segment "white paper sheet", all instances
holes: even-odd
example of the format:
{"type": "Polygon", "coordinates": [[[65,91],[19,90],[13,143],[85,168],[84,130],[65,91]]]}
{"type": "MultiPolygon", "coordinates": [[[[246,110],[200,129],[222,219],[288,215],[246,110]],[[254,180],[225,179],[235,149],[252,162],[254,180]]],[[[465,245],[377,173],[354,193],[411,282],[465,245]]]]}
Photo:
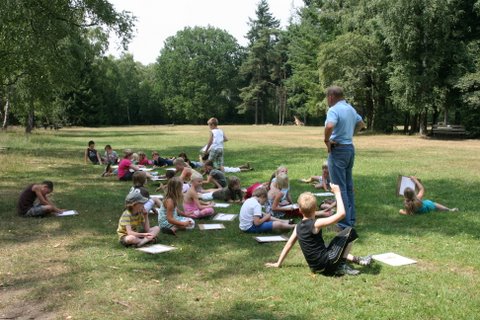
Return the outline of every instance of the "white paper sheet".
{"type": "Polygon", "coordinates": [[[78,215],[79,213],[75,210],[66,210],[68,211],[64,211],[56,216],[60,217],[64,217],[67,216],[78,215]]]}
{"type": "Polygon", "coordinates": [[[379,261],[392,266],[400,266],[412,264],[415,264],[417,261],[402,256],[391,252],[387,253],[374,255],[372,257],[374,260],[379,261]]]}
{"type": "Polygon", "coordinates": [[[174,168],[165,168],[166,171],[176,171],[176,169],[174,168]]]}
{"type": "Polygon", "coordinates": [[[266,242],[284,242],[288,240],[289,239],[282,235],[277,235],[273,236],[260,236],[254,237],[256,241],[263,243],[266,242]]]}
{"type": "Polygon", "coordinates": [[[137,250],[152,254],[156,254],[166,252],[177,249],[177,248],[165,245],[159,244],[155,244],[155,245],[144,247],[138,248],[137,250]]]}
{"type": "Polygon", "coordinates": [[[231,221],[235,220],[238,215],[239,214],[234,214],[218,213],[217,215],[213,217],[213,220],[222,221],[231,221]]]}
{"type": "Polygon", "coordinates": [[[153,176],[151,180],[154,181],[167,181],[167,178],[163,177],[153,176]]]}
{"type": "Polygon", "coordinates": [[[408,188],[415,190],[415,184],[413,180],[409,177],[403,176],[400,179],[400,183],[398,188],[400,197],[401,196],[403,196],[404,192],[405,189],[408,188]]]}
{"type": "Polygon", "coordinates": [[[199,229],[202,230],[214,230],[225,229],[225,226],[222,224],[199,224],[199,229]]]}
{"type": "Polygon", "coordinates": [[[230,204],[226,203],[215,203],[214,207],[221,208],[226,208],[230,206],[230,204]]]}
{"type": "Polygon", "coordinates": [[[321,197],[325,197],[334,196],[334,194],[330,192],[322,192],[318,193],[313,193],[314,196],[321,197]]]}
{"type": "Polygon", "coordinates": [[[150,195],[150,198],[154,198],[163,199],[164,197],[164,196],[160,194],[155,194],[157,195],[150,195]]]}
{"type": "Polygon", "coordinates": [[[281,206],[281,208],[295,210],[299,208],[298,204],[289,204],[291,205],[281,206]]]}
{"type": "Polygon", "coordinates": [[[153,170],[153,168],[140,167],[139,170],[140,171],[148,172],[153,170]]]}

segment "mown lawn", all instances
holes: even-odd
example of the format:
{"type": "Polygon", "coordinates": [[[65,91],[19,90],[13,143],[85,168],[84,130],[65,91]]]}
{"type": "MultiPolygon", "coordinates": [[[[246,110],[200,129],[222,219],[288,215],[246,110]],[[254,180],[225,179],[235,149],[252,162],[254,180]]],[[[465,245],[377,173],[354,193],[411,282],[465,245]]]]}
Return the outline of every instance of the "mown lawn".
{"type": "MultiPolygon", "coordinates": [[[[117,182],[114,178],[101,178],[102,167],[83,164],[83,152],[89,139],[94,139],[100,152],[106,143],[118,151],[127,147],[150,154],[154,149],[165,155],[176,155],[184,150],[193,159],[208,139],[208,126],[151,126],[147,127],[83,128],[68,128],[57,131],[38,130],[27,138],[19,128],[0,133],[0,189],[0,318],[43,319],[409,319],[478,319],[480,279],[479,239],[480,235],[480,140],[446,141],[396,135],[363,135],[356,137],[357,156],[354,172],[357,204],[357,229],[361,237],[354,246],[354,254],[394,252],[418,260],[416,265],[396,268],[377,263],[357,277],[331,278],[311,275],[297,244],[281,269],[265,269],[263,263],[276,260],[284,244],[257,244],[252,237],[239,231],[238,221],[225,223],[226,230],[184,232],[175,237],[161,234],[159,242],[178,247],[175,251],[158,255],[150,255],[119,246],[115,230],[130,183],[117,182]],[[27,219],[16,216],[16,198],[26,185],[48,179],[55,181],[54,199],[60,207],[75,209],[81,213],[77,217],[27,219]],[[403,202],[395,194],[397,174],[418,175],[426,185],[427,197],[449,206],[461,208],[459,213],[436,213],[411,217],[400,216],[397,212],[403,202]]],[[[223,126],[230,140],[226,145],[225,163],[232,166],[250,162],[256,170],[239,174],[243,186],[267,179],[278,165],[288,165],[293,198],[311,187],[297,180],[320,172],[326,153],[323,143],[323,127],[223,126]]],[[[239,213],[237,205],[218,212],[239,213]]],[[[149,183],[152,193],[155,186],[149,183]]]]}

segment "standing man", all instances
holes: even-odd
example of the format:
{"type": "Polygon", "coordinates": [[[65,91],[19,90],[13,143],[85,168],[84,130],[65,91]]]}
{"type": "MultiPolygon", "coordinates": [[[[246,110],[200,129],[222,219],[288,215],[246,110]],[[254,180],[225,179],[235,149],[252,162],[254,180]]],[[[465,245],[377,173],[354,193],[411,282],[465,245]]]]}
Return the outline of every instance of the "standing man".
{"type": "Polygon", "coordinates": [[[331,86],[326,91],[327,101],[329,107],[325,124],[324,141],[327,147],[328,155],[328,165],[330,177],[332,183],[339,185],[343,200],[345,204],[346,214],[345,218],[337,224],[342,229],[355,226],[356,217],[353,186],[352,170],[354,163],[355,151],[352,140],[354,133],[366,126],[362,119],[353,107],[345,101],[344,97],[343,88],[336,86],[331,86]]]}

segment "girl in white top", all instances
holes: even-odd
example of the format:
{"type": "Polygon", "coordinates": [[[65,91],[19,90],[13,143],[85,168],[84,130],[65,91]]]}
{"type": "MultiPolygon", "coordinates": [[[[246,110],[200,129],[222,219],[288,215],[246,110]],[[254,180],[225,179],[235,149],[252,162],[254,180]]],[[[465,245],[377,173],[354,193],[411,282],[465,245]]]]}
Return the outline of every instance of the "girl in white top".
{"type": "Polygon", "coordinates": [[[214,167],[224,171],[224,163],[223,159],[224,151],[223,153],[224,147],[224,142],[229,141],[222,129],[218,129],[218,120],[215,118],[210,118],[207,123],[211,131],[211,134],[208,143],[206,147],[206,151],[209,155],[208,160],[213,160],[214,167]]]}

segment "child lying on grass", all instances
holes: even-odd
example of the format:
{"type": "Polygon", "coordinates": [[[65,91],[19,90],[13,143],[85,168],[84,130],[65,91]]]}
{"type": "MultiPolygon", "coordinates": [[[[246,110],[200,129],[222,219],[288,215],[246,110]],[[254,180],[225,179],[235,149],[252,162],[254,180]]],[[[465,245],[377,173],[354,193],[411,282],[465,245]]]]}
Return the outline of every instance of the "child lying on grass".
{"type": "Polygon", "coordinates": [[[411,176],[411,178],[419,190],[417,195],[414,190],[410,188],[406,188],[404,191],[404,208],[399,211],[400,214],[407,215],[420,214],[427,213],[433,211],[449,211],[453,212],[458,211],[458,208],[453,208],[451,209],[445,206],[430,200],[422,200],[425,193],[424,187],[415,176],[411,176]]]}

